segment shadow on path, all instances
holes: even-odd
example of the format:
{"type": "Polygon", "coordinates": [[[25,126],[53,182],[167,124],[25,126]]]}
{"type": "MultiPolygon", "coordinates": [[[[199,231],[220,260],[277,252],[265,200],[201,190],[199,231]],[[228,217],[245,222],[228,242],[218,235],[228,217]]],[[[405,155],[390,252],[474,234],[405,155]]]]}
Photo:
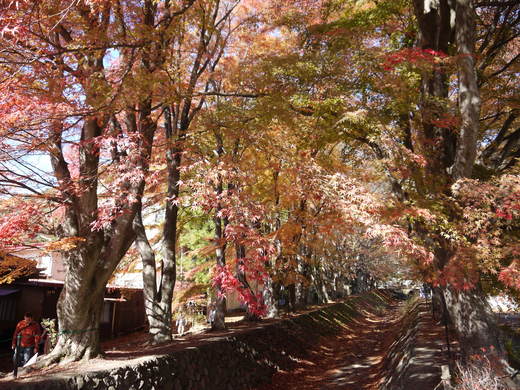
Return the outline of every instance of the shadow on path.
{"type": "Polygon", "coordinates": [[[392,345],[403,333],[403,317],[405,303],[396,303],[383,312],[367,308],[362,311],[362,316],[357,317],[337,336],[325,337],[310,351],[306,360],[300,360],[298,368],[289,372],[280,371],[274,375],[272,383],[256,390],[320,389],[377,390],[384,387],[389,380],[394,384],[389,387],[404,390],[432,390],[440,381],[440,366],[448,362],[445,351],[443,327],[434,321],[425,303],[419,304],[419,312],[413,338],[409,340],[411,347],[406,366],[398,374],[386,358],[392,346],[399,350],[400,345],[392,345]],[[399,378],[391,378],[394,374],[399,378]]]}
{"type": "Polygon", "coordinates": [[[361,316],[354,318],[347,328],[336,336],[323,338],[319,344],[311,350],[307,360],[301,360],[298,369],[290,372],[278,372],[273,378],[272,384],[262,387],[257,390],[300,389],[350,389],[354,390],[369,389],[378,389],[381,382],[385,354],[400,330],[400,320],[402,316],[400,310],[401,304],[395,304],[385,311],[372,311],[367,307],[361,312],[361,316]]]}

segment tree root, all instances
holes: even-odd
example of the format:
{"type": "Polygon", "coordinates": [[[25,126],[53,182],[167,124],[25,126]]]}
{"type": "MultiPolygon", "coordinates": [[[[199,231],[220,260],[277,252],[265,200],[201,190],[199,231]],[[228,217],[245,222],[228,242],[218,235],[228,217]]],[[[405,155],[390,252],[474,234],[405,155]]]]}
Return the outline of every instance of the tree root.
{"type": "Polygon", "coordinates": [[[103,353],[92,353],[91,349],[88,347],[80,354],[72,353],[65,347],[60,347],[58,346],[50,353],[37,358],[36,362],[27,367],[18,370],[22,373],[27,373],[37,371],[57,365],[65,365],[73,362],[90,360],[94,358],[103,358],[103,353]]]}

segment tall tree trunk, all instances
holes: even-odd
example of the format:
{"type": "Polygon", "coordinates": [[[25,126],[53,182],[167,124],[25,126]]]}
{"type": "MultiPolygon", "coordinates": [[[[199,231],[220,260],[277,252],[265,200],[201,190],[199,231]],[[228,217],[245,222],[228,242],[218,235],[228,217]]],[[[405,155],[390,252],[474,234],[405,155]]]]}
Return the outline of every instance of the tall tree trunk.
{"type": "Polygon", "coordinates": [[[458,59],[458,70],[459,92],[458,102],[462,122],[458,137],[456,154],[452,174],[454,180],[466,177],[471,177],[471,175],[477,152],[477,139],[479,131],[480,105],[480,94],[477,81],[475,62],[475,54],[476,16],[472,0],[456,0],[456,39],[458,59]]]}
{"type": "MultiPolygon", "coordinates": [[[[133,223],[143,195],[156,125],[152,118],[151,99],[138,100],[130,105],[126,118],[129,122],[124,135],[111,108],[113,103],[112,86],[105,76],[104,61],[108,48],[98,50],[79,50],[73,57],[78,61],[73,65],[81,76],[74,82],[81,83],[87,112],[82,118],[81,134],[78,144],[79,157],[77,161],[79,174],[76,180],[63,154],[62,142],[71,140],[70,127],[63,122],[57,125],[58,120],[53,120],[53,130],[50,134],[50,158],[65,213],[60,236],[75,239],[76,247],[64,252],[64,262],[66,273],[63,289],[57,307],[59,335],[56,347],[40,364],[45,365],[51,361],[88,359],[97,356],[100,351],[98,328],[102,311],[106,284],[135,238],[133,223]],[[102,190],[98,184],[98,175],[100,171],[100,141],[105,134],[111,117],[116,131],[120,137],[128,137],[135,153],[130,160],[135,177],[120,183],[114,193],[115,207],[120,213],[109,216],[112,220],[101,225],[100,205],[98,195],[102,190]]],[[[115,12],[108,1],[103,7],[90,9],[81,3],[71,5],[69,9],[71,15],[77,11],[80,24],[81,47],[88,47],[101,39],[111,41],[107,33],[114,26],[112,22],[123,17],[115,12]]],[[[164,44],[169,38],[164,34],[156,34],[162,39],[146,40],[139,65],[151,74],[164,60],[164,44]]],[[[68,31],[62,18],[58,26],[50,30],[50,38],[45,40],[45,46],[52,42],[56,48],[64,43],[77,47],[76,37],[68,31]]],[[[147,0],[141,3],[143,20],[135,20],[136,26],[162,29],[168,23],[156,23],[155,18],[158,8],[152,0],[147,0]]],[[[64,92],[62,85],[50,79],[49,91],[61,101],[64,92]]],[[[113,162],[117,165],[126,154],[114,141],[112,151],[113,162]]],[[[170,5],[165,5],[161,12],[165,19],[175,17],[169,13],[170,5]]],[[[174,15],[179,16],[194,4],[194,0],[189,0],[183,8],[174,15]]],[[[150,91],[140,90],[135,96],[150,96],[150,91]]],[[[61,64],[67,62],[57,54],[61,64]]],[[[123,60],[125,50],[119,52],[123,60]]]]}
{"type": "MultiPolygon", "coordinates": [[[[479,128],[480,104],[480,96],[475,68],[475,56],[476,14],[471,0],[455,0],[456,24],[455,39],[458,57],[459,102],[459,110],[462,122],[458,137],[453,168],[451,173],[453,181],[466,177],[470,177],[476,157],[477,139],[479,128]]],[[[505,352],[500,342],[497,325],[481,288],[477,285],[474,289],[458,291],[448,286],[442,289],[450,319],[456,330],[464,355],[468,356],[480,352],[482,348],[493,347],[497,355],[504,356],[505,352]]]]}
{"type": "MultiPolygon", "coordinates": [[[[475,67],[476,14],[471,0],[456,0],[456,31],[455,38],[458,56],[459,101],[459,110],[462,122],[458,138],[452,174],[453,181],[466,177],[470,177],[475,161],[479,128],[480,106],[480,98],[475,67]]],[[[463,291],[457,291],[447,286],[443,291],[450,318],[457,332],[465,356],[470,356],[485,348],[493,347],[499,359],[504,360],[505,351],[499,340],[499,331],[483,292],[478,284],[474,289],[463,291]]],[[[509,368],[506,363],[505,368],[509,368]]]]}
{"type": "MultiPolygon", "coordinates": [[[[222,209],[220,202],[220,200],[218,200],[214,218],[213,217],[215,228],[215,242],[217,246],[216,251],[216,263],[217,267],[225,267],[226,262],[225,255],[226,248],[225,231],[226,222],[223,217],[218,216],[222,209]]],[[[220,284],[217,284],[215,294],[215,314],[213,322],[211,325],[213,330],[221,330],[226,328],[225,317],[227,310],[227,305],[225,292],[220,284]]],[[[222,133],[216,131],[215,135],[217,147],[217,155],[221,158],[224,153],[222,133]]],[[[223,180],[221,175],[219,173],[216,188],[217,200],[219,199],[223,192],[223,180]]]]}
{"type": "MultiPolygon", "coordinates": [[[[268,271],[268,277],[264,284],[264,288],[262,294],[264,302],[266,306],[266,318],[279,318],[280,283],[274,281],[277,277],[276,273],[279,268],[279,264],[282,257],[282,244],[280,239],[276,238],[274,241],[274,245],[276,249],[276,254],[270,261],[266,262],[266,268],[268,271]]],[[[274,169],[273,176],[273,185],[274,205],[276,210],[278,210],[280,203],[280,195],[278,187],[279,177],[279,171],[274,169]]],[[[278,232],[281,226],[280,216],[276,215],[273,231],[278,232]]]]}
{"type": "MultiPolygon", "coordinates": [[[[227,310],[227,305],[225,292],[220,284],[216,285],[215,308],[215,316],[212,324],[212,329],[217,330],[226,329],[225,318],[227,310]]],[[[223,223],[222,218],[216,216],[214,219],[215,227],[215,240],[219,246],[216,250],[216,263],[218,267],[225,267],[225,246],[222,227],[223,223]]]]}
{"type": "MultiPolygon", "coordinates": [[[[196,89],[202,75],[213,74],[222,55],[225,45],[220,45],[218,40],[211,40],[216,36],[221,24],[231,15],[231,11],[222,16],[221,12],[223,8],[220,2],[216,2],[210,13],[211,17],[207,18],[203,11],[197,33],[199,39],[195,49],[189,73],[188,82],[180,100],[169,105],[165,105],[164,115],[165,119],[165,131],[167,146],[166,152],[167,178],[167,196],[165,206],[162,253],[161,272],[154,307],[158,308],[157,318],[163,323],[160,330],[153,338],[158,341],[166,341],[171,340],[172,302],[176,279],[176,247],[178,234],[177,223],[178,217],[182,154],[184,150],[184,142],[192,120],[203,107],[205,100],[204,95],[194,102],[196,89]]],[[[152,50],[146,54],[160,53],[170,43],[159,40],[157,50],[152,50]]],[[[152,27],[162,24],[154,21],[153,15],[145,16],[152,27]]],[[[182,9],[181,14],[192,6],[196,1],[188,0],[182,9]]],[[[154,1],[146,0],[147,8],[158,10],[154,1]]],[[[209,76],[203,89],[208,90],[213,79],[209,76]]],[[[142,61],[147,61],[148,56],[144,56],[142,61]]],[[[169,12],[169,1],[167,4],[167,12],[169,12]]]]}
{"type": "MultiPolygon", "coordinates": [[[[420,188],[425,186],[434,191],[444,191],[449,182],[449,177],[444,173],[453,163],[455,154],[456,138],[452,130],[435,126],[434,122],[445,114],[448,95],[448,75],[444,66],[436,64],[432,70],[423,72],[421,83],[421,98],[420,105],[423,133],[418,134],[423,138],[419,152],[423,152],[428,160],[427,173],[430,177],[426,177],[425,183],[420,183],[420,188]]],[[[452,45],[454,32],[453,26],[454,12],[453,0],[413,0],[414,7],[419,26],[418,37],[420,47],[424,50],[432,50],[443,53],[448,54],[452,45]]]]}
{"type": "Polygon", "coordinates": [[[298,272],[301,277],[299,281],[296,286],[296,303],[297,307],[301,308],[305,308],[308,304],[309,288],[308,289],[309,270],[309,266],[307,262],[308,252],[308,248],[304,245],[302,245],[301,248],[302,255],[297,257],[298,265],[298,272]]]}
{"type": "Polygon", "coordinates": [[[168,322],[165,323],[164,318],[161,314],[161,309],[158,303],[157,296],[157,274],[155,254],[147,238],[145,228],[142,221],[142,212],[140,208],[133,222],[133,226],[136,236],[135,243],[140,254],[143,266],[142,277],[143,275],[143,290],[145,311],[149,326],[149,334],[151,335],[153,343],[159,343],[165,341],[164,335],[169,332],[168,326],[168,322]]]}
{"type": "Polygon", "coordinates": [[[167,195],[165,205],[164,225],[162,234],[163,240],[162,250],[163,252],[160,275],[158,283],[157,268],[154,252],[146,236],[145,228],[142,221],[141,210],[136,215],[133,222],[133,228],[137,237],[136,242],[143,264],[143,280],[147,319],[150,326],[149,331],[153,343],[162,343],[172,340],[172,305],[173,295],[176,279],[176,253],[178,204],[182,143],[185,133],[185,127],[178,132],[175,131],[172,118],[172,111],[169,106],[164,109],[165,125],[165,134],[169,146],[166,151],[167,171],[167,195]]]}
{"type": "Polygon", "coordinates": [[[179,185],[181,174],[182,144],[189,124],[182,121],[177,132],[172,119],[173,112],[168,106],[164,113],[166,118],[165,123],[165,131],[169,146],[166,152],[167,170],[168,174],[167,183],[167,195],[165,205],[165,216],[164,218],[162,256],[160,281],[158,287],[157,302],[160,312],[158,313],[163,323],[163,332],[155,336],[157,340],[164,341],[171,340],[172,302],[174,289],[176,281],[176,254],[177,232],[179,185]]]}

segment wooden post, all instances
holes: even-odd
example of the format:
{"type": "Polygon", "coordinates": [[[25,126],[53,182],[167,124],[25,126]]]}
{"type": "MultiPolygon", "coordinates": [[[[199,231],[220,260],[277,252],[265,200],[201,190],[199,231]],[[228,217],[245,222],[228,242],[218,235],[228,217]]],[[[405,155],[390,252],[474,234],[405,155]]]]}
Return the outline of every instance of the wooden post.
{"type": "Polygon", "coordinates": [[[13,358],[13,362],[14,366],[13,373],[14,378],[17,378],[18,372],[19,361],[21,348],[21,339],[22,335],[20,331],[17,335],[13,358]]]}
{"type": "Polygon", "coordinates": [[[113,339],[115,336],[115,329],[116,311],[116,301],[115,301],[111,304],[113,305],[112,310],[111,336],[113,339]]]}
{"type": "Polygon", "coordinates": [[[441,368],[441,381],[444,390],[450,390],[452,389],[451,382],[451,377],[449,367],[448,365],[442,365],[441,368]]]}

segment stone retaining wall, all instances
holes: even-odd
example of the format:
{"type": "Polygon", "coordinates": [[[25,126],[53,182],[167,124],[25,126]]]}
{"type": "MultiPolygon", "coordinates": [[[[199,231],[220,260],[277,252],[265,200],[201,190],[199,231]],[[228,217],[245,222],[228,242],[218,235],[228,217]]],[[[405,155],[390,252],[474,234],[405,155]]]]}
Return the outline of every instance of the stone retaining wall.
{"type": "Polygon", "coordinates": [[[441,365],[448,364],[446,357],[442,350],[444,340],[442,327],[434,325],[431,320],[430,307],[422,301],[415,299],[410,302],[403,317],[400,335],[391,346],[385,358],[386,381],[381,385],[380,390],[406,390],[433,389],[441,381],[441,365]]]}
{"type": "Polygon", "coordinates": [[[229,390],[250,389],[269,382],[277,369],[289,370],[296,365],[296,360],[306,356],[306,351],[324,335],[331,335],[340,331],[354,317],[360,315],[356,308],[363,304],[384,308],[389,304],[389,294],[382,292],[372,292],[360,297],[352,297],[344,302],[336,304],[289,319],[266,325],[262,325],[239,334],[211,339],[198,346],[176,351],[166,355],[149,357],[136,364],[128,365],[109,371],[90,372],[72,376],[56,376],[47,379],[43,377],[37,382],[26,383],[20,382],[11,382],[0,389],[19,390],[206,390],[229,390]]]}

